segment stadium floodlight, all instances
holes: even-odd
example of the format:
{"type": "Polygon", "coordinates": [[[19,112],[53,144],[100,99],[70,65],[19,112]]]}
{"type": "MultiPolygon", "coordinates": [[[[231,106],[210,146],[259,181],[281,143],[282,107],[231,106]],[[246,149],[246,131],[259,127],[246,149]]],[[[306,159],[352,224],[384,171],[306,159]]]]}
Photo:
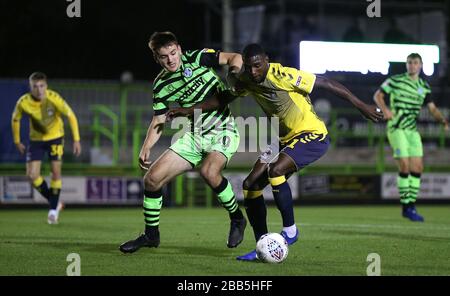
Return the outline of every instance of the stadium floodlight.
{"type": "Polygon", "coordinates": [[[434,64],[439,63],[439,47],[435,45],[405,44],[371,43],[341,42],[307,41],[302,41],[299,43],[300,55],[300,69],[317,74],[322,74],[329,71],[359,72],[363,74],[370,72],[377,72],[385,75],[388,74],[389,66],[389,62],[406,62],[407,56],[411,53],[418,53],[422,56],[423,64],[423,71],[428,77],[434,74],[434,64]]]}

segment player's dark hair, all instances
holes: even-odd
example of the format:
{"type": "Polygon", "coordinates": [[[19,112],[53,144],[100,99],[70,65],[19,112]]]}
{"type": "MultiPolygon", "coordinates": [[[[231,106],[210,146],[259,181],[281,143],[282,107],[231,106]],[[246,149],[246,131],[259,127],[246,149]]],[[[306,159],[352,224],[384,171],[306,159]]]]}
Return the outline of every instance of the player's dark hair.
{"type": "Polygon", "coordinates": [[[178,41],[176,37],[172,32],[167,31],[163,32],[154,32],[150,38],[149,43],[150,48],[155,55],[156,51],[162,47],[168,46],[168,45],[173,43],[177,45],[178,45],[178,41]]]}
{"type": "Polygon", "coordinates": [[[408,55],[407,58],[408,59],[414,59],[418,58],[422,64],[422,56],[421,58],[420,54],[416,53],[412,53],[408,55]]]}
{"type": "Polygon", "coordinates": [[[266,56],[266,54],[264,50],[261,45],[255,43],[247,45],[244,49],[243,52],[244,59],[245,58],[249,58],[257,55],[261,55],[266,56]]]}
{"type": "Polygon", "coordinates": [[[44,80],[47,81],[47,77],[46,74],[45,74],[41,72],[36,72],[32,73],[29,77],[29,80],[36,81],[40,80],[44,80]]]}

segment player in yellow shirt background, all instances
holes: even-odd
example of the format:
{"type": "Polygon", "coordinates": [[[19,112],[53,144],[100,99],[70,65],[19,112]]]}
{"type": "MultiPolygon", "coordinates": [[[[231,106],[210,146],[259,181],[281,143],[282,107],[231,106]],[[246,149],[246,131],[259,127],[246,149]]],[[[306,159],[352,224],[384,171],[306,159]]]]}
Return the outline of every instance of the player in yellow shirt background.
{"type": "Polygon", "coordinates": [[[45,74],[40,72],[35,72],[30,75],[29,80],[30,92],[25,94],[19,98],[12,115],[12,128],[14,143],[19,151],[22,155],[26,153],[26,174],[32,184],[49,203],[50,207],[47,220],[49,224],[54,224],[58,223],[59,211],[62,209],[63,205],[59,200],[62,184],[61,179],[61,172],[64,141],[64,123],[61,115],[67,116],[73,135],[73,153],[78,157],[81,153],[81,148],[79,131],[77,119],[74,113],[70,107],[60,95],[54,91],[48,89],[47,78],[45,74]],[[28,115],[30,124],[30,141],[27,148],[21,141],[20,132],[20,122],[23,114],[28,115]],[[51,162],[51,176],[50,189],[47,183],[41,175],[41,164],[45,154],[47,154],[51,162]]]}
{"type": "MultiPolygon", "coordinates": [[[[244,203],[247,215],[254,232],[256,241],[268,231],[266,218],[267,212],[263,195],[263,190],[267,185],[271,185],[276,205],[281,214],[283,226],[281,234],[290,245],[297,241],[299,234],[294,218],[292,194],[287,180],[291,175],[317,160],[325,154],[329,145],[328,131],[323,121],[316,115],[309,96],[313,89],[324,89],[353,104],[366,118],[376,122],[384,117],[381,111],[376,105],[369,105],[360,100],[346,88],[336,81],[304,71],[289,67],[285,67],[278,63],[270,63],[264,50],[259,44],[250,44],[243,50],[243,59],[244,71],[231,75],[229,80],[235,95],[242,96],[251,95],[264,111],[269,118],[275,117],[279,119],[279,144],[277,148],[271,147],[262,154],[253,166],[252,170],[243,183],[244,203]]],[[[166,115],[169,119],[178,116],[191,115],[196,108],[206,111],[219,108],[235,99],[234,96],[220,95],[188,108],[179,108],[169,111],[166,115]]],[[[254,250],[244,255],[237,257],[238,260],[251,261],[257,260],[256,251],[254,250]]]]}

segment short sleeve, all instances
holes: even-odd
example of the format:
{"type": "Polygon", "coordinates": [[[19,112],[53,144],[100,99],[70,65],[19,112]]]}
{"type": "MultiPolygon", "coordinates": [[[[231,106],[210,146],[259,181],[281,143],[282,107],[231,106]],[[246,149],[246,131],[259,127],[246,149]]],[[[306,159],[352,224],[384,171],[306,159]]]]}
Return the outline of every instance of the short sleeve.
{"type": "Polygon", "coordinates": [[[316,75],[312,73],[297,69],[288,67],[283,67],[281,74],[283,76],[283,80],[288,82],[293,89],[297,91],[305,92],[309,95],[312,91],[316,80],[316,75]]]}
{"type": "Polygon", "coordinates": [[[168,107],[167,103],[163,102],[159,99],[158,98],[154,98],[153,101],[153,105],[154,115],[159,115],[164,114],[168,111],[168,107]]]}
{"type": "Polygon", "coordinates": [[[199,63],[201,66],[210,67],[214,67],[219,66],[219,59],[220,51],[216,51],[213,49],[205,48],[200,52],[199,63]]]}
{"type": "Polygon", "coordinates": [[[380,87],[380,90],[384,93],[388,95],[392,92],[391,81],[391,79],[389,78],[385,80],[380,87]]]}

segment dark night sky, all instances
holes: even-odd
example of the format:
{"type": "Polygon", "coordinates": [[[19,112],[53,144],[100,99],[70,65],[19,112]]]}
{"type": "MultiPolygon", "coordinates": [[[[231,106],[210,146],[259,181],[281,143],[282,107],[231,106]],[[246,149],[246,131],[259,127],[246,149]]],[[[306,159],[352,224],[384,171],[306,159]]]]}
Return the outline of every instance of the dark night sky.
{"type": "Polygon", "coordinates": [[[10,77],[21,78],[36,70],[45,72],[52,78],[99,79],[118,79],[122,70],[131,70],[137,79],[144,80],[153,79],[160,67],[154,63],[147,45],[147,41],[153,32],[169,30],[176,34],[184,49],[203,47],[203,19],[204,7],[200,4],[190,3],[186,1],[131,1],[81,0],[81,18],[67,18],[66,9],[69,4],[66,0],[25,1],[21,0],[0,0],[0,78],[10,77]]]}
{"type": "MultiPolygon", "coordinates": [[[[71,3],[66,0],[0,0],[0,78],[24,78],[34,71],[42,71],[48,74],[49,78],[100,79],[119,79],[121,73],[126,70],[132,71],[136,80],[152,80],[161,68],[155,63],[147,46],[148,39],[153,32],[169,30],[175,33],[178,37],[183,49],[195,49],[212,45],[204,43],[204,23],[205,7],[200,1],[190,0],[150,0],[146,1],[126,0],[81,0],[81,18],[69,18],[66,13],[66,8],[71,3]]],[[[355,5],[344,6],[340,3],[327,5],[326,12],[339,12],[351,13],[351,9],[357,9],[358,13],[365,10],[367,3],[361,0],[348,0],[355,5]]],[[[287,11],[296,11],[300,15],[306,11],[313,14],[317,13],[317,3],[313,1],[305,1],[305,5],[293,0],[288,2],[287,11]]],[[[212,44],[220,44],[221,36],[221,15],[211,13],[212,44]]],[[[393,10],[388,4],[390,0],[385,0],[383,11],[385,16],[417,12],[416,4],[393,10]]],[[[247,4],[263,2],[259,0],[236,1],[247,4]]],[[[425,3],[439,3],[443,0],[430,0],[425,3]]],[[[276,12],[276,7],[268,5],[269,9],[276,12]]],[[[277,1],[266,1],[273,4],[277,1]]],[[[450,37],[450,26],[447,31],[450,37]]]]}

